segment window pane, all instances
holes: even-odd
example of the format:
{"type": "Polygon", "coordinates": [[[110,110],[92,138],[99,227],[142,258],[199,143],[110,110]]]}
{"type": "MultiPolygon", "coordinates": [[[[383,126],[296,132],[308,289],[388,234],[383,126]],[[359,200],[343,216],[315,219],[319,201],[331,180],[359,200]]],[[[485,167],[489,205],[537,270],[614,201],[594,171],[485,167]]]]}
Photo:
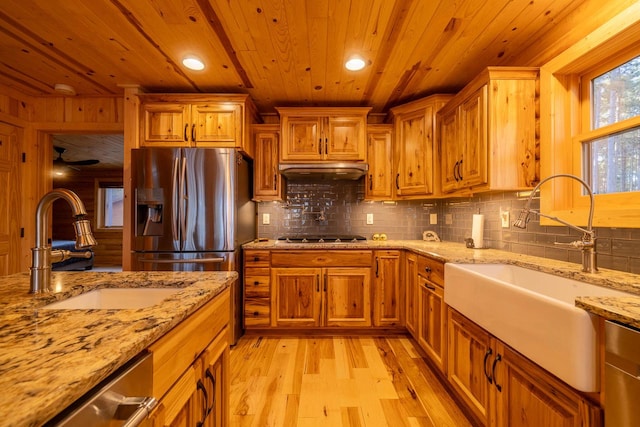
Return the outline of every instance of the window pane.
{"type": "Polygon", "coordinates": [[[592,80],[592,96],[593,128],[596,129],[640,115],[640,56],[627,62],[592,80]]]}
{"type": "Polygon", "coordinates": [[[103,199],[103,221],[104,227],[123,227],[123,212],[124,192],[123,188],[101,188],[100,192],[103,199]]]}
{"type": "Polygon", "coordinates": [[[611,135],[587,142],[583,146],[584,152],[586,179],[595,194],[600,194],[635,191],[640,191],[640,128],[634,128],[627,131],[611,135]]]}

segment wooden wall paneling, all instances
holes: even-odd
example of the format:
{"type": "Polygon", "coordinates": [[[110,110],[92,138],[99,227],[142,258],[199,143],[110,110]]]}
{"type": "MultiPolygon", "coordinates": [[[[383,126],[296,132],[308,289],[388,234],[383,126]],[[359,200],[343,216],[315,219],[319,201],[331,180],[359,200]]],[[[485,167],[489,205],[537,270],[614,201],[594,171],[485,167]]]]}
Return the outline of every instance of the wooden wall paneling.
{"type": "Polygon", "coordinates": [[[132,270],[133,260],[132,250],[133,246],[133,232],[134,216],[133,203],[134,191],[132,187],[131,154],[131,150],[139,147],[140,123],[140,100],[138,96],[141,90],[138,86],[132,85],[125,88],[123,111],[126,118],[124,121],[124,157],[123,182],[125,195],[124,206],[123,243],[122,241],[122,267],[124,271],[132,270]]]}
{"type": "Polygon", "coordinates": [[[0,123],[0,186],[3,190],[0,196],[0,275],[6,275],[20,272],[20,229],[22,218],[21,212],[20,195],[21,184],[20,179],[20,154],[22,142],[22,129],[16,126],[0,123]]]}

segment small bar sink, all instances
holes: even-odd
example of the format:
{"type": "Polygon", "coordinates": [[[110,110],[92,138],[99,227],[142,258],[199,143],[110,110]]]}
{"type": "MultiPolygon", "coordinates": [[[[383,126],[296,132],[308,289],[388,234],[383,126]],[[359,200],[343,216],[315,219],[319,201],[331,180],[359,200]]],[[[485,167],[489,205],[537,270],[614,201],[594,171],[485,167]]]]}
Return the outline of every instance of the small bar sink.
{"type": "Polygon", "coordinates": [[[576,389],[587,392],[599,391],[599,383],[596,334],[597,317],[575,306],[575,297],[580,296],[629,296],[627,293],[513,265],[503,264],[465,264],[445,263],[445,302],[507,344],[576,389]]]}
{"type": "Polygon", "coordinates": [[[180,288],[105,288],[94,290],[83,294],[43,306],[42,309],[61,309],[78,310],[101,309],[136,309],[150,307],[163,301],[181,290],[180,288]]]}

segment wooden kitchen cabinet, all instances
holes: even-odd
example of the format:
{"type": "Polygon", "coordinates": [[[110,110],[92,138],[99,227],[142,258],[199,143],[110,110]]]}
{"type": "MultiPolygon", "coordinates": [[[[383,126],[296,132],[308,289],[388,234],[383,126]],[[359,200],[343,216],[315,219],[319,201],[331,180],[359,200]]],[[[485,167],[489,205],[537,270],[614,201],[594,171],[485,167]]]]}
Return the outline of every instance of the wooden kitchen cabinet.
{"type": "Polygon", "coordinates": [[[286,184],[282,175],[278,172],[279,152],[279,125],[254,125],[252,129],[254,144],[254,195],[253,199],[256,201],[283,201],[285,189],[286,184]]]}
{"type": "Polygon", "coordinates": [[[371,269],[372,251],[330,250],[325,251],[311,250],[298,251],[271,251],[271,327],[356,327],[371,326],[371,269]]]}
{"type": "Polygon", "coordinates": [[[271,320],[277,327],[288,326],[294,327],[321,326],[371,326],[370,303],[370,268],[272,268],[272,275],[276,296],[272,303],[276,306],[271,310],[276,318],[271,320]]]}
{"type": "Polygon", "coordinates": [[[556,426],[593,427],[601,425],[601,410],[582,395],[512,349],[452,308],[448,308],[449,338],[448,378],[452,387],[483,425],[501,427],[556,426]]]}
{"type": "Polygon", "coordinates": [[[393,127],[390,125],[369,125],[367,131],[367,157],[369,168],[368,172],[365,177],[365,199],[370,200],[392,200],[394,196],[393,149],[392,142],[393,127]]]}
{"type": "Polygon", "coordinates": [[[244,252],[244,293],[243,297],[244,305],[244,325],[245,329],[250,329],[256,327],[269,327],[271,320],[271,296],[270,263],[270,251],[248,250],[244,252]]]}
{"type": "Polygon", "coordinates": [[[398,198],[417,198],[439,194],[440,190],[438,181],[439,161],[436,142],[438,129],[436,123],[436,113],[453,97],[449,95],[435,95],[396,107],[391,109],[395,127],[394,151],[395,193],[398,198]]]}
{"type": "Polygon", "coordinates": [[[418,343],[427,354],[433,363],[442,373],[446,373],[447,363],[447,312],[444,300],[444,263],[419,255],[417,262],[418,281],[417,286],[417,303],[418,307],[417,336],[418,343]]]}
{"type": "Polygon", "coordinates": [[[404,260],[404,275],[406,302],[405,326],[412,336],[417,339],[418,327],[418,267],[417,262],[418,256],[412,252],[406,252],[404,260]]]}
{"type": "Polygon", "coordinates": [[[366,118],[370,107],[338,108],[311,107],[303,108],[276,108],[280,115],[281,131],[281,145],[280,158],[281,162],[310,161],[366,161],[366,118]]]}
{"type": "Polygon", "coordinates": [[[439,141],[442,168],[440,172],[443,193],[462,193],[498,190],[514,190],[531,188],[539,181],[538,82],[539,69],[520,67],[489,67],[472,81],[438,112],[439,141]]]}
{"type": "Polygon", "coordinates": [[[200,95],[178,94],[140,94],[140,146],[200,147],[237,148],[253,158],[253,150],[250,134],[250,125],[257,121],[257,113],[254,105],[248,96],[236,94],[214,94],[200,95]]]}
{"type": "Polygon", "coordinates": [[[399,327],[404,325],[404,317],[405,313],[404,306],[404,294],[405,290],[400,276],[401,270],[401,251],[395,250],[379,250],[374,253],[375,272],[374,291],[374,326],[394,326],[399,327]]]}
{"type": "Polygon", "coordinates": [[[228,325],[230,318],[230,291],[227,289],[156,342],[149,349],[153,357],[153,394],[160,401],[150,416],[147,424],[154,427],[167,426],[193,426],[201,422],[203,426],[228,426],[229,406],[229,360],[228,325]]]}

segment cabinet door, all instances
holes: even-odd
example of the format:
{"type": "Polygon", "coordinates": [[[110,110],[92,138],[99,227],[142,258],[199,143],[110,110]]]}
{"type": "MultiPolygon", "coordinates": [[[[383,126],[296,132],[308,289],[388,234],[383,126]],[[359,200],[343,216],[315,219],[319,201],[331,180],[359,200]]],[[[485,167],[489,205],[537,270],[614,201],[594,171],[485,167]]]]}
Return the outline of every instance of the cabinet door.
{"type": "MultiPolygon", "coordinates": [[[[460,170],[460,174],[465,187],[487,183],[487,173],[488,169],[487,158],[487,118],[487,87],[485,84],[481,89],[474,93],[472,97],[461,105],[460,109],[461,131],[461,139],[463,156],[460,161],[462,162],[460,170]]],[[[503,143],[507,143],[507,141],[496,141],[497,144],[503,143]]],[[[508,143],[513,143],[513,141],[508,141],[508,143]]]]}
{"type": "Polygon", "coordinates": [[[428,195],[433,192],[432,171],[434,146],[433,135],[433,107],[429,106],[414,113],[402,116],[398,124],[397,134],[398,156],[396,172],[396,192],[398,196],[419,195],[428,195]]]}
{"type": "Polygon", "coordinates": [[[376,326],[402,326],[404,321],[404,290],[400,276],[400,251],[377,251],[375,255],[375,277],[374,300],[374,321],[376,326]]]}
{"type": "Polygon", "coordinates": [[[272,294],[272,325],[297,327],[302,326],[321,326],[321,309],[323,290],[321,286],[322,270],[318,268],[273,268],[271,274],[272,289],[275,293],[275,299],[272,294]]]}
{"type": "Polygon", "coordinates": [[[391,129],[384,131],[377,131],[369,132],[367,146],[367,157],[369,166],[369,170],[365,180],[365,198],[369,200],[391,200],[393,197],[393,173],[392,152],[391,129]]]}
{"type": "Polygon", "coordinates": [[[321,135],[322,118],[318,117],[283,117],[283,135],[281,158],[284,161],[299,160],[322,160],[324,153],[324,146],[325,142],[321,135]]]}
{"type": "Polygon", "coordinates": [[[326,294],[325,299],[326,314],[324,326],[371,326],[370,287],[370,268],[329,268],[324,270],[323,287],[326,294]]]}
{"type": "Polygon", "coordinates": [[[140,143],[143,146],[157,145],[178,146],[189,146],[191,137],[190,105],[183,103],[168,103],[161,102],[157,103],[147,103],[142,105],[142,115],[143,125],[141,126],[143,134],[140,143]]]}
{"type": "Polygon", "coordinates": [[[242,111],[241,106],[227,103],[209,103],[205,104],[193,104],[191,114],[194,130],[191,135],[192,140],[196,146],[205,147],[209,146],[216,147],[234,147],[236,142],[241,140],[242,118],[242,111]]]}
{"type": "Polygon", "coordinates": [[[191,427],[195,425],[199,419],[199,404],[201,400],[202,391],[197,389],[196,369],[192,366],[184,373],[161,400],[158,405],[150,415],[148,425],[155,427],[191,427]]]}
{"type": "Polygon", "coordinates": [[[365,134],[366,122],[363,117],[329,117],[325,119],[325,124],[323,130],[325,140],[324,157],[328,160],[341,160],[362,161],[366,160],[366,139],[365,134]]]}
{"type": "Polygon", "coordinates": [[[278,146],[279,140],[277,131],[261,131],[256,133],[254,137],[255,147],[254,170],[254,199],[258,201],[267,201],[282,200],[282,176],[278,173],[279,151],[278,146]]]}
{"type": "Polygon", "coordinates": [[[497,362],[492,362],[492,367],[491,374],[494,378],[494,393],[496,393],[496,402],[495,425],[507,427],[550,426],[565,426],[578,427],[597,426],[601,425],[601,411],[589,403],[574,391],[541,368],[498,341],[496,348],[496,354],[500,357],[497,362]]]}
{"type": "Polygon", "coordinates": [[[418,302],[418,274],[417,255],[410,253],[406,253],[405,260],[404,279],[406,290],[406,315],[405,322],[407,330],[415,337],[417,336],[418,328],[418,311],[419,307],[418,302]]]}
{"type": "Polygon", "coordinates": [[[418,328],[418,342],[438,368],[444,373],[445,371],[447,343],[446,314],[444,299],[444,289],[427,280],[423,277],[419,275],[419,288],[418,311],[419,315],[418,328]]]}
{"type": "Polygon", "coordinates": [[[454,310],[449,307],[448,312],[448,362],[447,377],[451,386],[484,425],[489,425],[490,395],[491,385],[486,374],[486,369],[490,369],[490,360],[493,360],[494,351],[492,347],[492,340],[490,334],[454,310]]]}
{"type": "Polygon", "coordinates": [[[203,387],[203,391],[200,395],[199,409],[201,414],[201,425],[205,427],[223,427],[228,425],[229,413],[229,404],[228,397],[230,393],[229,378],[229,346],[226,338],[226,334],[222,335],[215,339],[205,351],[201,357],[202,363],[200,367],[201,373],[199,386],[203,387]]]}
{"type": "Polygon", "coordinates": [[[458,116],[458,110],[455,109],[440,117],[440,143],[441,165],[441,180],[443,192],[450,192],[456,190],[459,186],[461,181],[460,176],[460,167],[461,153],[460,144],[458,140],[458,127],[459,123],[458,116]]]}

